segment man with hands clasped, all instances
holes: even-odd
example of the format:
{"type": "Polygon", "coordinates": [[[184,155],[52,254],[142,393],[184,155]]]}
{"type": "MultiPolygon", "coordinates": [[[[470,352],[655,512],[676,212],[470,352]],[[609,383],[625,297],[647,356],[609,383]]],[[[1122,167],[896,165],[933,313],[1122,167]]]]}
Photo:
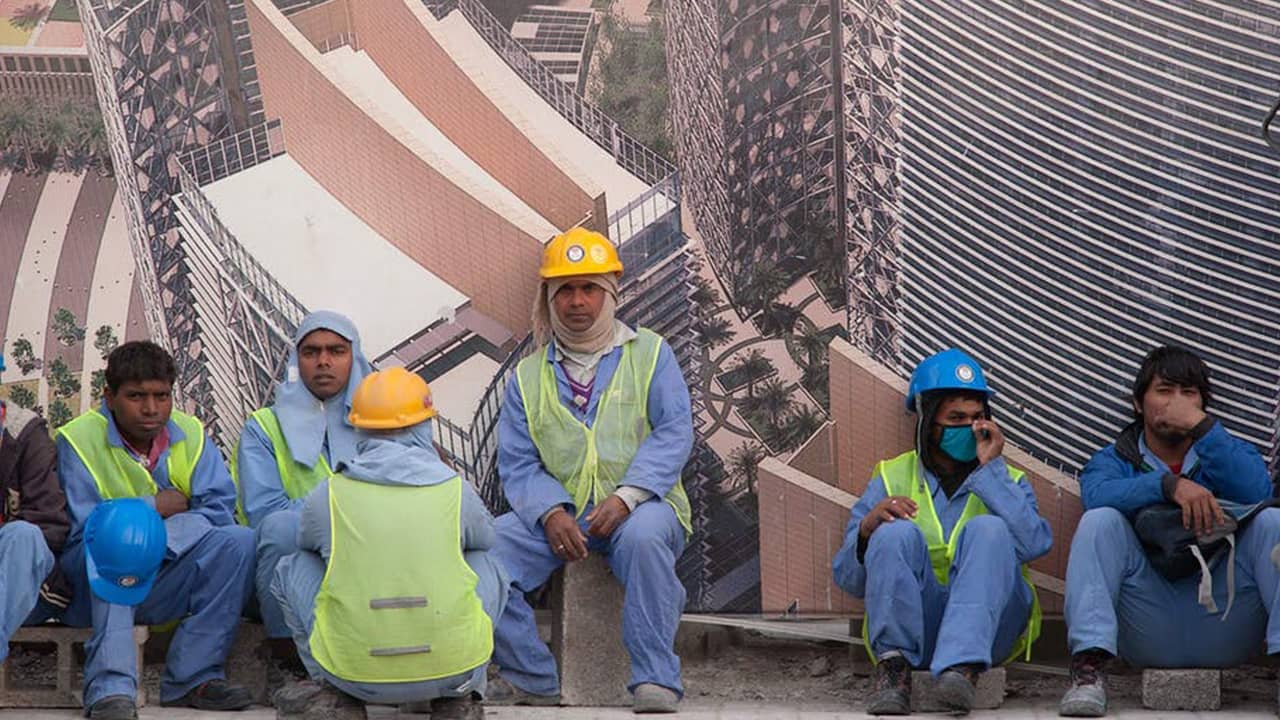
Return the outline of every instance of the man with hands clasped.
{"type": "Polygon", "coordinates": [[[1234,517],[1273,495],[1265,462],[1251,444],[1234,437],[1208,412],[1211,396],[1210,371],[1196,354],[1181,347],[1165,346],[1153,350],[1142,363],[1132,390],[1133,422],[1122,431],[1114,443],[1094,455],[1079,477],[1084,512],[1073,539],[1066,577],[1065,615],[1071,652],[1071,685],[1060,704],[1061,715],[1095,717],[1106,714],[1107,702],[1103,664],[1116,654],[1137,667],[1227,667],[1246,662],[1265,638],[1268,654],[1280,652],[1280,620],[1277,616],[1277,570],[1271,559],[1272,550],[1280,541],[1280,508],[1262,508],[1236,536],[1235,561],[1210,563],[1208,597],[1202,602],[1195,576],[1170,581],[1152,566],[1134,529],[1133,518],[1143,507],[1172,502],[1181,507],[1183,526],[1203,537],[1215,531],[1229,511],[1234,517]],[[1213,599],[1229,596],[1234,572],[1234,596],[1224,604],[1213,599]]]}
{"type": "Polygon", "coordinates": [[[690,506],[679,478],[694,442],[689,392],[671,347],[657,334],[643,328],[634,329],[615,318],[622,261],[604,236],[576,227],[554,239],[545,250],[532,320],[540,347],[520,363],[506,390],[499,423],[498,469],[512,511],[496,519],[497,550],[515,587],[495,631],[494,663],[501,668],[501,680],[490,685],[488,702],[515,704],[558,704],[559,680],[552,655],[537,633],[533,612],[522,595],[543,585],[555,569],[595,552],[603,554],[625,591],[622,634],[631,662],[631,689],[636,713],[674,712],[683,693],[674,641],[686,594],[674,568],[690,529],[690,506]]]}
{"type": "Polygon", "coordinates": [[[853,509],[843,545],[833,561],[833,578],[842,589],[865,600],[864,641],[876,667],[875,685],[867,706],[868,715],[909,715],[911,668],[929,668],[938,679],[938,701],[956,713],[967,713],[973,705],[977,675],[991,666],[1026,652],[1039,634],[1040,612],[1034,588],[1026,578],[1024,565],[1048,552],[1053,539],[1048,524],[1039,516],[1033,490],[1022,472],[1006,464],[1001,456],[1005,436],[990,416],[988,402],[991,392],[977,363],[960,350],[949,349],[923,360],[912,375],[906,406],[918,416],[915,449],[877,465],[873,479],[853,509]]]}

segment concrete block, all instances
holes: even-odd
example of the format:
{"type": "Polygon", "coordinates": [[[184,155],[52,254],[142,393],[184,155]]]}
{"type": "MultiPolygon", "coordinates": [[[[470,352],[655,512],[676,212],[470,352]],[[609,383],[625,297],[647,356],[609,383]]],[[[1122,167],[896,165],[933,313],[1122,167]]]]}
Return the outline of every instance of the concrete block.
{"type": "Polygon", "coordinates": [[[1189,711],[1207,711],[1221,709],[1221,671],[1217,669],[1144,669],[1142,681],[1142,704],[1148,709],[1166,711],[1184,710],[1189,711]]]}
{"type": "Polygon", "coordinates": [[[629,706],[632,698],[626,688],[630,676],[629,658],[621,640],[623,589],[612,575],[604,558],[593,553],[587,559],[569,564],[552,578],[552,651],[559,665],[562,701],[568,706],[629,706]]]}
{"type": "MultiPolygon", "coordinates": [[[[1004,667],[996,667],[979,675],[976,687],[974,709],[997,709],[1002,705],[1005,692],[1006,672],[1004,667]]],[[[934,688],[937,680],[927,671],[917,670],[912,672],[912,682],[911,705],[913,712],[942,712],[946,709],[934,701],[934,688]]]]}
{"type": "MultiPolygon", "coordinates": [[[[20,628],[10,640],[10,645],[52,646],[56,667],[53,686],[30,686],[16,682],[11,674],[8,660],[0,672],[0,708],[81,708],[83,669],[77,661],[77,653],[92,634],[91,628],[74,628],[57,625],[41,625],[20,628]]],[[[136,646],[139,682],[136,700],[139,707],[146,705],[147,693],[145,685],[141,682],[143,675],[143,648],[149,636],[148,627],[134,626],[133,637],[136,646]]]]}

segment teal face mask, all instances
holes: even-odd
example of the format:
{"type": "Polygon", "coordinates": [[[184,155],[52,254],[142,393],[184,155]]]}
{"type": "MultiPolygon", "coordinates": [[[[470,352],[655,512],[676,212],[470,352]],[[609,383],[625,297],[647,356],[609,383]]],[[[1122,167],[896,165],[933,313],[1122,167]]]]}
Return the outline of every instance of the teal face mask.
{"type": "Polygon", "coordinates": [[[963,425],[961,426],[943,426],[940,442],[941,449],[950,457],[959,462],[971,462],[977,458],[977,439],[971,425],[963,425]]]}

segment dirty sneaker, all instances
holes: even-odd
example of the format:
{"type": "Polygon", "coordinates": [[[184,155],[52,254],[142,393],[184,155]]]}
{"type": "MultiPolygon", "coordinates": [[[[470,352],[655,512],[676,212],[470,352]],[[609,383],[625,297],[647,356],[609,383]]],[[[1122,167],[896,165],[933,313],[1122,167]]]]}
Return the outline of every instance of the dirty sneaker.
{"type": "Polygon", "coordinates": [[[87,713],[87,717],[91,720],[137,720],[138,716],[136,704],[132,697],[123,695],[113,695],[100,699],[91,706],[87,713]]]}
{"type": "Polygon", "coordinates": [[[665,687],[650,683],[642,683],[634,689],[633,712],[637,714],[673,713],[677,712],[680,700],[678,695],[673,691],[665,687]]]}
{"type": "Polygon", "coordinates": [[[1107,711],[1107,698],[1104,668],[1106,661],[1112,656],[1104,650],[1090,649],[1072,655],[1070,666],[1070,679],[1071,685],[1060,701],[1059,715],[1069,717],[1103,717],[1107,711]]]}
{"type": "Polygon", "coordinates": [[[865,712],[870,715],[910,715],[911,669],[904,657],[895,654],[881,659],[875,669],[874,687],[865,712]]]}
{"type": "Polygon", "coordinates": [[[183,696],[174,700],[160,702],[163,707],[190,707],[198,710],[215,711],[236,711],[245,709],[253,703],[253,698],[249,690],[241,686],[233,685],[222,679],[214,679],[205,682],[194,688],[183,696]]]}
{"type": "Polygon", "coordinates": [[[982,665],[972,664],[959,664],[944,670],[938,678],[935,692],[938,703],[955,715],[968,714],[972,708],[975,700],[977,679],[983,669],[982,665]]]}
{"type": "Polygon", "coordinates": [[[272,694],[271,701],[277,712],[277,716],[299,714],[305,713],[309,708],[328,709],[359,705],[360,701],[328,685],[309,680],[289,683],[272,694]]]}
{"type": "Polygon", "coordinates": [[[484,704],[499,706],[559,706],[561,699],[561,695],[540,695],[528,692],[516,687],[507,680],[499,676],[490,676],[484,700],[484,704]]]}

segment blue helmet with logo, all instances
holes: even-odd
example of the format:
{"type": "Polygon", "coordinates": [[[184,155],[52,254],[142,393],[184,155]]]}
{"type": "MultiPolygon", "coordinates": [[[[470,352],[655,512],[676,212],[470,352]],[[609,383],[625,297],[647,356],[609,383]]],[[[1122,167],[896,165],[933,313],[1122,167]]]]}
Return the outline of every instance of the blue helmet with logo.
{"type": "Polygon", "coordinates": [[[91,589],[99,598],[113,604],[133,606],[143,601],[150,592],[166,552],[167,536],[164,522],[156,510],[139,498],[124,498],[103,502],[94,509],[85,524],[84,539],[86,568],[91,589]]]}
{"type": "Polygon", "coordinates": [[[967,390],[983,393],[989,397],[995,393],[987,386],[982,369],[974,359],[962,351],[954,348],[949,348],[922,360],[917,366],[911,376],[906,401],[908,411],[917,411],[920,396],[927,392],[937,390],[967,390]]]}

